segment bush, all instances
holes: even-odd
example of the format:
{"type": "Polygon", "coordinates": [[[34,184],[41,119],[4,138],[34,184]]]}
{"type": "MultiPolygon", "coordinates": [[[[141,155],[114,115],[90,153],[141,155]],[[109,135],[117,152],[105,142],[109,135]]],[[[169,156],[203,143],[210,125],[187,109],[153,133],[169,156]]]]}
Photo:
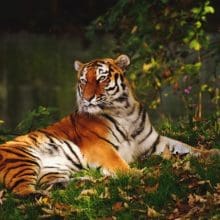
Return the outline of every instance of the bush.
{"type": "Polygon", "coordinates": [[[174,95],[180,100],[190,121],[194,120],[199,121],[202,117],[202,106],[207,97],[211,101],[206,105],[212,105],[212,109],[207,113],[219,114],[219,90],[216,81],[217,77],[215,72],[211,73],[206,69],[205,63],[210,53],[219,60],[219,46],[210,44],[210,40],[204,29],[207,19],[207,15],[214,13],[214,9],[210,4],[210,0],[188,1],[166,0],[149,1],[143,0],[119,0],[107,13],[97,19],[88,27],[87,34],[91,40],[96,33],[109,33],[113,34],[116,44],[114,48],[110,48],[116,53],[125,53],[131,56],[132,60],[132,64],[129,70],[129,77],[137,88],[138,94],[142,99],[151,109],[155,109],[164,101],[174,95]]]}

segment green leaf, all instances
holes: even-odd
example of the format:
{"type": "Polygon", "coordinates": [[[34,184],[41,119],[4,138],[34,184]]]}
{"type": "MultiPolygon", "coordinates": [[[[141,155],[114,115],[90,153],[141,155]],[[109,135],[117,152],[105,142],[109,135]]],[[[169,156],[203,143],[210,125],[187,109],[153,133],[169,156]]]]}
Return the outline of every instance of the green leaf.
{"type": "Polygon", "coordinates": [[[199,14],[201,10],[201,8],[196,7],[191,10],[193,14],[199,14]]]}
{"type": "Polygon", "coordinates": [[[196,62],[194,65],[194,68],[195,66],[196,70],[200,70],[200,69],[202,65],[202,63],[200,62],[196,62]]]}
{"type": "Polygon", "coordinates": [[[203,24],[199,21],[198,20],[195,24],[196,28],[200,28],[202,25],[203,24]]]}
{"type": "Polygon", "coordinates": [[[207,13],[213,14],[215,11],[213,7],[211,6],[205,6],[204,11],[205,14],[209,14],[207,13]]]}
{"type": "Polygon", "coordinates": [[[201,49],[201,45],[198,40],[195,39],[191,41],[189,45],[190,48],[195,50],[198,51],[201,49]]]}
{"type": "Polygon", "coordinates": [[[202,92],[206,91],[206,90],[208,87],[208,85],[206,84],[202,84],[201,86],[201,90],[202,92]]]}

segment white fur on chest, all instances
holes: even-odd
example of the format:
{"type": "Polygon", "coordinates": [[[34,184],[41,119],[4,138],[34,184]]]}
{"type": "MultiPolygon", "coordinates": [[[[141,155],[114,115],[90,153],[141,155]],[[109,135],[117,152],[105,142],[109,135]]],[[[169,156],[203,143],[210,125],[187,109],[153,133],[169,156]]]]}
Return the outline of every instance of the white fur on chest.
{"type": "Polygon", "coordinates": [[[121,157],[128,163],[130,163],[134,161],[136,157],[136,152],[137,146],[135,141],[130,135],[131,123],[122,119],[118,118],[117,120],[118,126],[121,131],[126,137],[126,139],[124,139],[118,131],[112,124],[111,129],[114,134],[117,135],[118,139],[117,141],[111,133],[108,138],[108,139],[117,146],[118,146],[118,152],[121,157]]]}
{"type": "MultiPolygon", "coordinates": [[[[135,137],[132,137],[132,134],[139,128],[141,121],[142,117],[140,117],[137,121],[138,115],[136,111],[132,116],[128,117],[119,117],[115,118],[120,129],[124,134],[127,138],[125,139],[121,137],[118,143],[114,142],[115,141],[113,137],[111,137],[113,142],[118,146],[118,152],[123,159],[128,163],[134,162],[136,158],[147,151],[150,148],[157,137],[157,133],[155,129],[151,128],[151,124],[148,117],[148,114],[146,113],[144,128],[144,130],[139,134],[135,137]],[[142,141],[149,132],[152,129],[151,135],[145,140],[147,141],[142,141]]],[[[120,136],[120,135],[117,131],[114,126],[111,126],[111,129],[120,136]]]]}
{"type": "Polygon", "coordinates": [[[125,141],[121,143],[118,150],[119,155],[128,163],[130,163],[134,161],[136,157],[135,154],[136,145],[135,142],[129,142],[125,141]]]}

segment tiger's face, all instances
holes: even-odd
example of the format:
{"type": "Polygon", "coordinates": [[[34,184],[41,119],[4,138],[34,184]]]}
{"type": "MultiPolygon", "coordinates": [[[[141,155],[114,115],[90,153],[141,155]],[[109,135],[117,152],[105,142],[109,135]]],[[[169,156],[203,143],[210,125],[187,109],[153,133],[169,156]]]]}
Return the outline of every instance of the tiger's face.
{"type": "Polygon", "coordinates": [[[88,63],[83,64],[79,61],[75,61],[74,66],[77,73],[77,81],[78,79],[77,88],[77,101],[80,112],[96,113],[105,112],[106,110],[110,110],[121,105],[127,101],[128,97],[128,83],[124,75],[125,68],[130,64],[130,58],[126,55],[121,55],[114,60],[109,58],[99,59],[94,60],[88,63]]]}

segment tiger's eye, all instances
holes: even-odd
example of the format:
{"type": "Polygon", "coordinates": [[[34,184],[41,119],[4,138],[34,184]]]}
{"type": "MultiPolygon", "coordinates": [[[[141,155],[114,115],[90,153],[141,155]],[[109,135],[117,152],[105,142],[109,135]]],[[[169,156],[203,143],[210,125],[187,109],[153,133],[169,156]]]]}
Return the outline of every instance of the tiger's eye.
{"type": "Polygon", "coordinates": [[[82,78],[79,80],[81,84],[86,84],[87,80],[86,82],[86,79],[82,78]]]}
{"type": "Polygon", "coordinates": [[[104,81],[107,77],[108,76],[102,76],[99,78],[99,82],[100,82],[104,81]]]}

